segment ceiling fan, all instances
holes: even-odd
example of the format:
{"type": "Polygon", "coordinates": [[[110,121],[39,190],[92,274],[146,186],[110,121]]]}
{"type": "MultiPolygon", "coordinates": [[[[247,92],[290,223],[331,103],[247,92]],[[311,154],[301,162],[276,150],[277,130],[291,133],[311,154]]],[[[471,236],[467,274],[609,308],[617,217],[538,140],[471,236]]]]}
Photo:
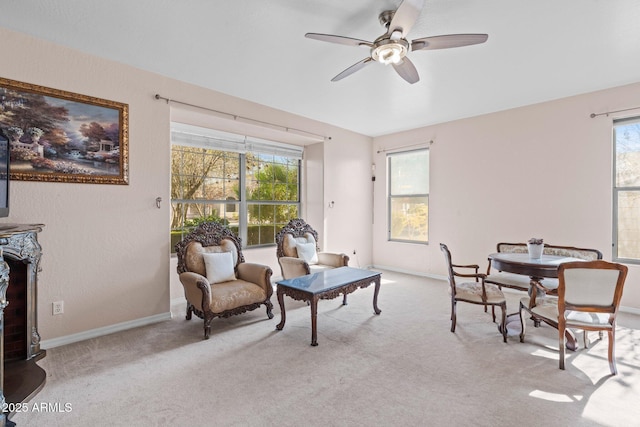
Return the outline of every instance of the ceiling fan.
{"type": "Polygon", "coordinates": [[[370,56],[349,67],[334,77],[331,82],[338,81],[352,74],[373,62],[378,62],[386,65],[391,64],[395,70],[403,79],[412,84],[419,81],[419,75],[414,65],[406,55],[409,51],[443,49],[484,43],[488,38],[488,34],[451,34],[420,38],[409,41],[406,37],[418,18],[424,5],[424,0],[404,0],[396,10],[383,11],[379,16],[380,23],[388,30],[372,42],[343,36],[315,33],[306,33],[305,37],[322,41],[353,46],[362,46],[370,48],[370,56]]]}

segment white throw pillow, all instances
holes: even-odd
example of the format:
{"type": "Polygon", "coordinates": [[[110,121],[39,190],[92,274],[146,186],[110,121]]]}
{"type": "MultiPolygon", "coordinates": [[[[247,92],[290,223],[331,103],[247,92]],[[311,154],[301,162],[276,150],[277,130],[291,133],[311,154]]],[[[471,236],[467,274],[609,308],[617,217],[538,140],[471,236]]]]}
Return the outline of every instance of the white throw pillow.
{"type": "Polygon", "coordinates": [[[205,265],[207,280],[212,284],[235,280],[233,256],[231,252],[211,252],[202,254],[205,265]]]}
{"type": "Polygon", "coordinates": [[[298,255],[298,258],[302,259],[309,264],[318,264],[318,257],[316,252],[316,248],[314,243],[296,243],[296,247],[298,255]]]}

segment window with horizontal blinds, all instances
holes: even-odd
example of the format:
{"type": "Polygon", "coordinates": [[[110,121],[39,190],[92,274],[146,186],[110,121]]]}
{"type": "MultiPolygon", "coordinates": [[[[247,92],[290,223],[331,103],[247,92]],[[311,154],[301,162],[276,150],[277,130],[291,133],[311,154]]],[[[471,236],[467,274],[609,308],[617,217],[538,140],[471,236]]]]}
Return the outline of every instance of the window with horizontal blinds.
{"type": "Polygon", "coordinates": [[[275,235],[290,219],[298,217],[300,210],[300,170],[303,148],[215,130],[174,123],[171,128],[172,152],[171,181],[172,214],[171,223],[172,251],[176,242],[202,222],[215,221],[223,223],[240,236],[245,247],[270,245],[275,243],[275,235]]]}
{"type": "Polygon", "coordinates": [[[196,147],[201,148],[212,148],[220,150],[242,153],[251,152],[255,153],[268,154],[298,159],[302,159],[303,151],[303,147],[271,141],[199,127],[181,124],[173,124],[171,128],[171,134],[172,144],[196,147]]]}

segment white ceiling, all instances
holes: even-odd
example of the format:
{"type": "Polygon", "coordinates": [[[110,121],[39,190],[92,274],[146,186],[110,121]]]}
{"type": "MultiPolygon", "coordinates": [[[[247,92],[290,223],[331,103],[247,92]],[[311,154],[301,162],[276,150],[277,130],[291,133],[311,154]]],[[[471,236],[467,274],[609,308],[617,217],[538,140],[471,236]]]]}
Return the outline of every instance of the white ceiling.
{"type": "Polygon", "coordinates": [[[0,26],[26,33],[89,53],[364,134],[376,136],[640,81],[640,0],[426,0],[420,18],[407,37],[411,39],[450,33],[489,33],[489,40],[484,44],[444,50],[410,52],[410,56],[422,79],[412,86],[399,77],[389,65],[373,64],[336,83],[329,80],[341,71],[369,55],[368,49],[321,42],[303,37],[306,32],[328,33],[372,41],[385,31],[378,21],[379,12],[397,8],[401,0],[242,0],[222,1],[200,0],[3,0],[0,11],[0,26]]]}

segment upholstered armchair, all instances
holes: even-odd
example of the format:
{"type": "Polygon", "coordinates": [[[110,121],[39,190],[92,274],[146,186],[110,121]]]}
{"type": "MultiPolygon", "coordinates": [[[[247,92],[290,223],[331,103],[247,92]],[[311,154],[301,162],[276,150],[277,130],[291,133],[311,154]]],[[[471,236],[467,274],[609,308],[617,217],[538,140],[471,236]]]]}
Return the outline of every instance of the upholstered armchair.
{"type": "Polygon", "coordinates": [[[190,320],[193,314],[204,320],[204,338],[209,339],[211,320],[217,317],[227,317],[255,309],[264,304],[269,319],[273,318],[271,298],[273,287],[270,281],[272,270],[267,266],[245,262],[241,249],[240,239],[228,228],[218,223],[210,222],[200,225],[175,245],[178,260],[177,269],[187,299],[186,319],[190,320]]]}
{"type": "Polygon", "coordinates": [[[320,252],[318,248],[318,233],[302,219],[298,218],[292,220],[285,226],[280,231],[276,236],[277,250],[277,256],[283,278],[288,279],[297,277],[327,269],[348,266],[349,257],[343,253],[320,252]]]}

